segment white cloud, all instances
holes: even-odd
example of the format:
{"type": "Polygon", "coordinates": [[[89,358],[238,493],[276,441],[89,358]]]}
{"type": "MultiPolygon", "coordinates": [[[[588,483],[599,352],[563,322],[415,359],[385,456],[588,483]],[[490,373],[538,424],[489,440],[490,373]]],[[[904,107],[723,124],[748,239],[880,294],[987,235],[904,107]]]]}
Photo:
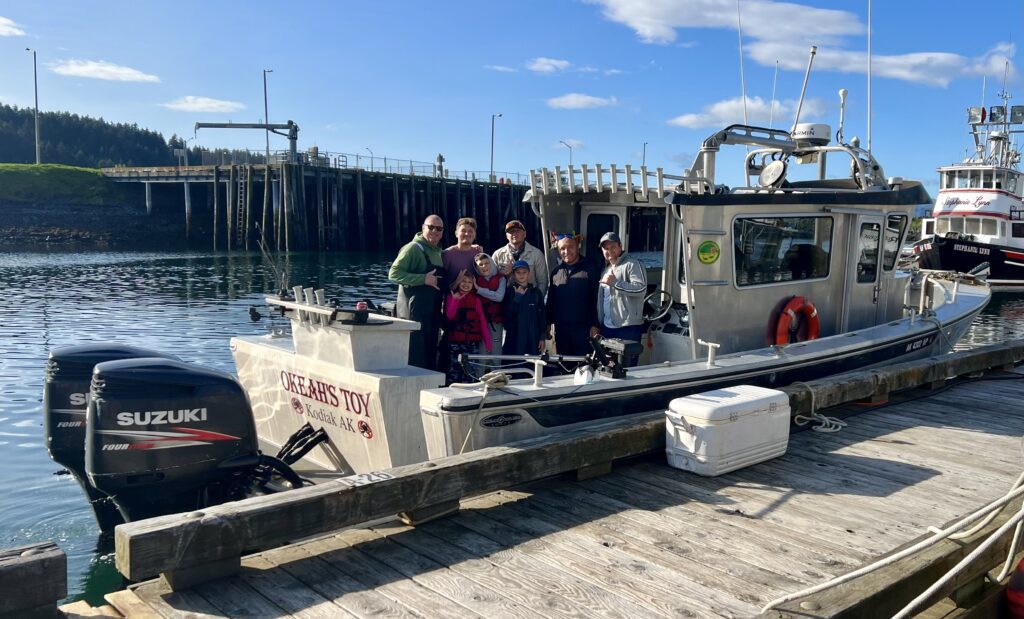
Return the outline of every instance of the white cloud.
{"type": "MultiPolygon", "coordinates": [[[[814,68],[847,73],[867,73],[867,52],[849,49],[849,37],[855,37],[856,45],[865,45],[866,26],[855,13],[773,0],[748,0],[741,5],[746,54],[762,66],[773,66],[777,60],[782,68],[801,72],[805,69],[810,45],[818,45],[814,68]]],[[[731,30],[736,28],[736,1],[729,0],[586,0],[601,6],[604,17],[632,28],[642,42],[658,44],[676,43],[677,29],[701,28],[731,30]]],[[[929,51],[890,55],[873,54],[873,71],[878,76],[936,86],[946,87],[955,78],[982,75],[1002,76],[1004,63],[1016,53],[1013,44],[1001,43],[981,56],[974,58],[946,52],[929,51]]]]}
{"type": "Polygon", "coordinates": [[[0,37],[7,36],[23,36],[26,34],[24,30],[19,27],[14,21],[8,18],[0,16],[0,37]]]}
{"type": "Polygon", "coordinates": [[[513,73],[518,72],[518,69],[511,67],[500,65],[484,65],[484,68],[490,70],[494,71],[499,72],[513,73]]]}
{"type": "Polygon", "coordinates": [[[586,144],[582,141],[577,139],[567,138],[552,145],[552,148],[557,149],[562,149],[566,148],[565,144],[571,146],[574,150],[579,149],[583,149],[586,144]],[[561,142],[566,142],[564,144],[561,142]]]}
{"type": "Polygon", "coordinates": [[[547,105],[552,108],[559,109],[586,109],[600,107],[613,106],[617,104],[617,100],[614,96],[606,98],[598,97],[580,93],[571,93],[562,96],[551,98],[547,100],[547,105]]]}
{"type": "Polygon", "coordinates": [[[550,74],[567,70],[571,65],[570,61],[559,59],[555,59],[543,57],[537,57],[526,63],[526,68],[531,71],[546,74],[550,74]]]}
{"type": "MultiPolygon", "coordinates": [[[[666,121],[671,125],[692,129],[709,128],[718,129],[728,125],[743,122],[743,101],[742,96],[724,100],[705,106],[701,113],[687,113],[666,121]]],[[[797,104],[796,100],[775,101],[773,106],[760,97],[747,97],[747,116],[748,124],[766,126],[771,118],[774,127],[787,128],[791,125],[797,104]]],[[[810,121],[813,117],[823,115],[826,109],[825,103],[821,99],[812,98],[804,101],[801,116],[801,121],[810,121]]]]}
{"type": "Polygon", "coordinates": [[[73,59],[66,61],[49,65],[51,71],[60,75],[114,81],[141,82],[160,82],[159,77],[131,68],[104,61],[77,60],[73,59]]]}
{"type": "Polygon", "coordinates": [[[177,111],[215,113],[226,113],[233,112],[245,109],[245,105],[238,102],[215,99],[207,97],[195,96],[185,96],[168,103],[160,104],[163,107],[177,111]]]}
{"type": "Polygon", "coordinates": [[[606,75],[618,75],[623,73],[623,71],[619,69],[607,69],[602,72],[606,75]]]}

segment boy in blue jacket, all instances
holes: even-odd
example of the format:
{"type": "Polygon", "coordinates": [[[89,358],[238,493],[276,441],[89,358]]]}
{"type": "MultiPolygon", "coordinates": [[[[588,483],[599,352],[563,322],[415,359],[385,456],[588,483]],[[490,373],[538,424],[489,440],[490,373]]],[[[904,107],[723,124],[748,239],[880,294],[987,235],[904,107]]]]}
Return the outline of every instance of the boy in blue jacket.
{"type": "Polygon", "coordinates": [[[544,350],[547,327],[543,297],[538,288],[529,282],[530,264],[523,260],[513,262],[511,284],[507,289],[503,305],[505,330],[506,330],[502,354],[509,355],[538,354],[544,350]]]}

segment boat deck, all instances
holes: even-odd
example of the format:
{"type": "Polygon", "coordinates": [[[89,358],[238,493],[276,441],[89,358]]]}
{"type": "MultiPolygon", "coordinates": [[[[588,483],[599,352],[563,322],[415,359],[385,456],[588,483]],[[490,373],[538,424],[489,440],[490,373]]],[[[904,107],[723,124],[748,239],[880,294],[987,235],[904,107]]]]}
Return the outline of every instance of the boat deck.
{"type": "Polygon", "coordinates": [[[825,412],[851,414],[846,428],[834,434],[806,431],[793,435],[784,457],[716,478],[704,478],[668,467],[660,456],[618,463],[612,473],[582,482],[562,476],[464,501],[459,513],[412,528],[392,520],[244,557],[242,574],[173,593],[156,579],[133,587],[117,606],[136,605],[130,616],[197,617],[219,616],[258,617],[418,616],[429,617],[755,617],[766,602],[852,570],[919,539],[930,525],[941,526],[1004,494],[1022,469],[1024,369],[988,374],[981,380],[952,382],[942,390],[917,389],[899,394],[898,402],[873,406],[850,406],[825,412]]]}

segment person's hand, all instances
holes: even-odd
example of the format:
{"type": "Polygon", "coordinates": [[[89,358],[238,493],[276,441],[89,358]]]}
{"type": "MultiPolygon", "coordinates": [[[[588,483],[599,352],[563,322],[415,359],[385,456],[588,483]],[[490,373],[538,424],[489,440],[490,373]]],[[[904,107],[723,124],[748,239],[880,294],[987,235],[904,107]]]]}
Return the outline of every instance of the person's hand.
{"type": "Polygon", "coordinates": [[[545,348],[545,339],[544,341],[543,339],[539,341],[538,346],[538,353],[543,353],[545,348]]]}
{"type": "Polygon", "coordinates": [[[438,282],[438,278],[435,273],[436,273],[436,269],[432,269],[429,273],[425,274],[424,280],[424,284],[439,290],[438,282]]]}
{"type": "Polygon", "coordinates": [[[590,329],[589,334],[590,338],[593,338],[599,335],[600,335],[600,330],[597,326],[592,326],[590,329]]]}
{"type": "Polygon", "coordinates": [[[614,272],[610,270],[607,276],[603,279],[601,283],[605,284],[610,286],[613,285],[616,280],[614,272]]]}
{"type": "Polygon", "coordinates": [[[468,273],[467,269],[462,269],[456,279],[456,281],[458,281],[468,274],[468,273]]]}
{"type": "Polygon", "coordinates": [[[525,294],[526,290],[526,287],[522,287],[517,285],[514,289],[516,294],[521,295],[525,294]]]}
{"type": "Polygon", "coordinates": [[[499,271],[502,275],[508,276],[512,271],[512,263],[505,263],[507,264],[498,265],[499,271]]]}

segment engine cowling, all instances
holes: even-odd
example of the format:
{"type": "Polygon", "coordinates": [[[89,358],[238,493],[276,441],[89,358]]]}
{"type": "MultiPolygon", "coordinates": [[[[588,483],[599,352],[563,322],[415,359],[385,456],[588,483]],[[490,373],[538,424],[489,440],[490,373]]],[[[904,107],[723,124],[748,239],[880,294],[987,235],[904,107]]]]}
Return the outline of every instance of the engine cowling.
{"type": "Polygon", "coordinates": [[[185,511],[242,497],[248,476],[259,463],[258,440],[249,404],[241,385],[229,374],[173,360],[148,358],[99,363],[94,369],[87,412],[85,468],[92,485],[110,495],[127,521],[163,514],[185,511]]]}
{"type": "Polygon", "coordinates": [[[47,450],[54,461],[65,467],[80,484],[88,497],[101,530],[109,530],[124,521],[108,496],[87,483],[85,468],[85,444],[87,403],[94,366],[101,362],[150,357],[177,358],[154,350],[118,344],[98,343],[64,347],[52,350],[47,363],[44,383],[43,404],[43,419],[47,450]]]}

